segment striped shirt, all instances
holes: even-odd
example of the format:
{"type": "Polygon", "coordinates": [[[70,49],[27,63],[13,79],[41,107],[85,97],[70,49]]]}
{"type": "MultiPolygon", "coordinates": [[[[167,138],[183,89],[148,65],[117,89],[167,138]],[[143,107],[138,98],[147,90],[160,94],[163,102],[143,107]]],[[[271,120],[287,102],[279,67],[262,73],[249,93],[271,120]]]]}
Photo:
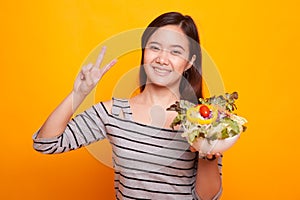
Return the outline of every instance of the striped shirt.
{"type": "MultiPolygon", "coordinates": [[[[115,187],[116,199],[130,199],[147,200],[151,199],[178,200],[185,200],[200,199],[195,192],[195,182],[196,176],[198,155],[189,150],[189,145],[181,135],[182,131],[156,127],[135,122],[132,118],[132,113],[128,100],[113,98],[112,112],[109,113],[102,102],[96,104],[89,109],[78,115],[69,122],[64,132],[58,136],[53,138],[36,138],[38,132],[33,136],[34,144],[34,148],[38,151],[46,154],[61,153],[79,148],[100,140],[107,138],[110,142],[112,147],[113,163],[115,174],[115,187]]],[[[219,161],[219,169],[221,174],[221,158],[219,161]]],[[[220,196],[221,190],[218,195],[213,199],[217,199],[220,196]]]]}

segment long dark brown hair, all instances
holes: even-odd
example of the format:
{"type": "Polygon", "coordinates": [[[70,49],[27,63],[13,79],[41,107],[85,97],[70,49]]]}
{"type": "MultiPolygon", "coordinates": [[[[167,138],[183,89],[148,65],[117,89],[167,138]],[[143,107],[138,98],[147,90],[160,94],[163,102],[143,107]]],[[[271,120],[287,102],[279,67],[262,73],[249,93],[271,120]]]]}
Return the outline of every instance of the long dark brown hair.
{"type": "Polygon", "coordinates": [[[140,89],[141,93],[144,90],[147,79],[144,67],[144,53],[146,45],[149,39],[154,32],[159,28],[168,25],[178,25],[187,36],[189,42],[189,46],[190,50],[189,60],[191,60],[193,55],[196,55],[196,59],[193,64],[193,66],[184,72],[181,81],[179,90],[181,95],[181,99],[189,100],[196,103],[201,96],[202,98],[202,58],[198,31],[196,25],[191,17],[187,15],[183,15],[177,12],[169,12],[163,14],[159,16],[150,23],[144,32],[142,36],[142,54],[140,70],[139,79],[140,77],[140,89]]]}

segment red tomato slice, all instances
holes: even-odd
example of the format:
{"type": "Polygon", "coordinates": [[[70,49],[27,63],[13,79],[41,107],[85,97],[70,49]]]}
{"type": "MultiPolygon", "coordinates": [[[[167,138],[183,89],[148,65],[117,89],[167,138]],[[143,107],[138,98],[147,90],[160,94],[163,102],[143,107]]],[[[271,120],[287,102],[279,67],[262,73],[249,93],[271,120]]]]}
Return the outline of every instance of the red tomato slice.
{"type": "Polygon", "coordinates": [[[201,116],[205,118],[209,117],[211,111],[210,110],[206,105],[201,105],[199,109],[199,112],[201,116]]]}

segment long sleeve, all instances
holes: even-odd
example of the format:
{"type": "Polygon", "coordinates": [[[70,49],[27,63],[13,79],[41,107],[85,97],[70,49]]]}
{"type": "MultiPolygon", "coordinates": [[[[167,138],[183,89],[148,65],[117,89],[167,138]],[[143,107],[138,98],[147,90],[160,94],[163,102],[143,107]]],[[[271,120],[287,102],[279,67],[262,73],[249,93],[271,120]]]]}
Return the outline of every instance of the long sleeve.
{"type": "Polygon", "coordinates": [[[106,114],[103,107],[103,104],[100,103],[93,106],[70,120],[65,129],[63,133],[58,136],[51,138],[37,138],[39,131],[36,132],[33,136],[33,145],[34,149],[42,153],[46,154],[61,153],[79,148],[102,139],[106,138],[106,131],[105,126],[103,120],[106,114]]]}

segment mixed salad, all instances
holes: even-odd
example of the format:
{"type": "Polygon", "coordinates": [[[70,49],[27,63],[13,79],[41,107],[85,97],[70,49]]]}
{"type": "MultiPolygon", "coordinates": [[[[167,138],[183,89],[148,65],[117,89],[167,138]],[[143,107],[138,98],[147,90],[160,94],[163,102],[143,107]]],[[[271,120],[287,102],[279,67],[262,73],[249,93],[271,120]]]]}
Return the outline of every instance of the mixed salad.
{"type": "Polygon", "coordinates": [[[175,111],[179,114],[174,118],[174,119],[170,126],[174,129],[175,126],[180,125],[184,128],[184,132],[182,136],[187,138],[188,142],[191,144],[198,138],[205,138],[209,141],[219,139],[225,139],[237,135],[246,130],[246,126],[243,124],[248,123],[246,119],[234,113],[237,108],[234,101],[238,99],[238,92],[233,92],[232,94],[226,93],[225,95],[215,96],[208,98],[200,98],[199,101],[200,103],[197,105],[185,100],[181,100],[176,102],[166,110],[175,111]]]}

